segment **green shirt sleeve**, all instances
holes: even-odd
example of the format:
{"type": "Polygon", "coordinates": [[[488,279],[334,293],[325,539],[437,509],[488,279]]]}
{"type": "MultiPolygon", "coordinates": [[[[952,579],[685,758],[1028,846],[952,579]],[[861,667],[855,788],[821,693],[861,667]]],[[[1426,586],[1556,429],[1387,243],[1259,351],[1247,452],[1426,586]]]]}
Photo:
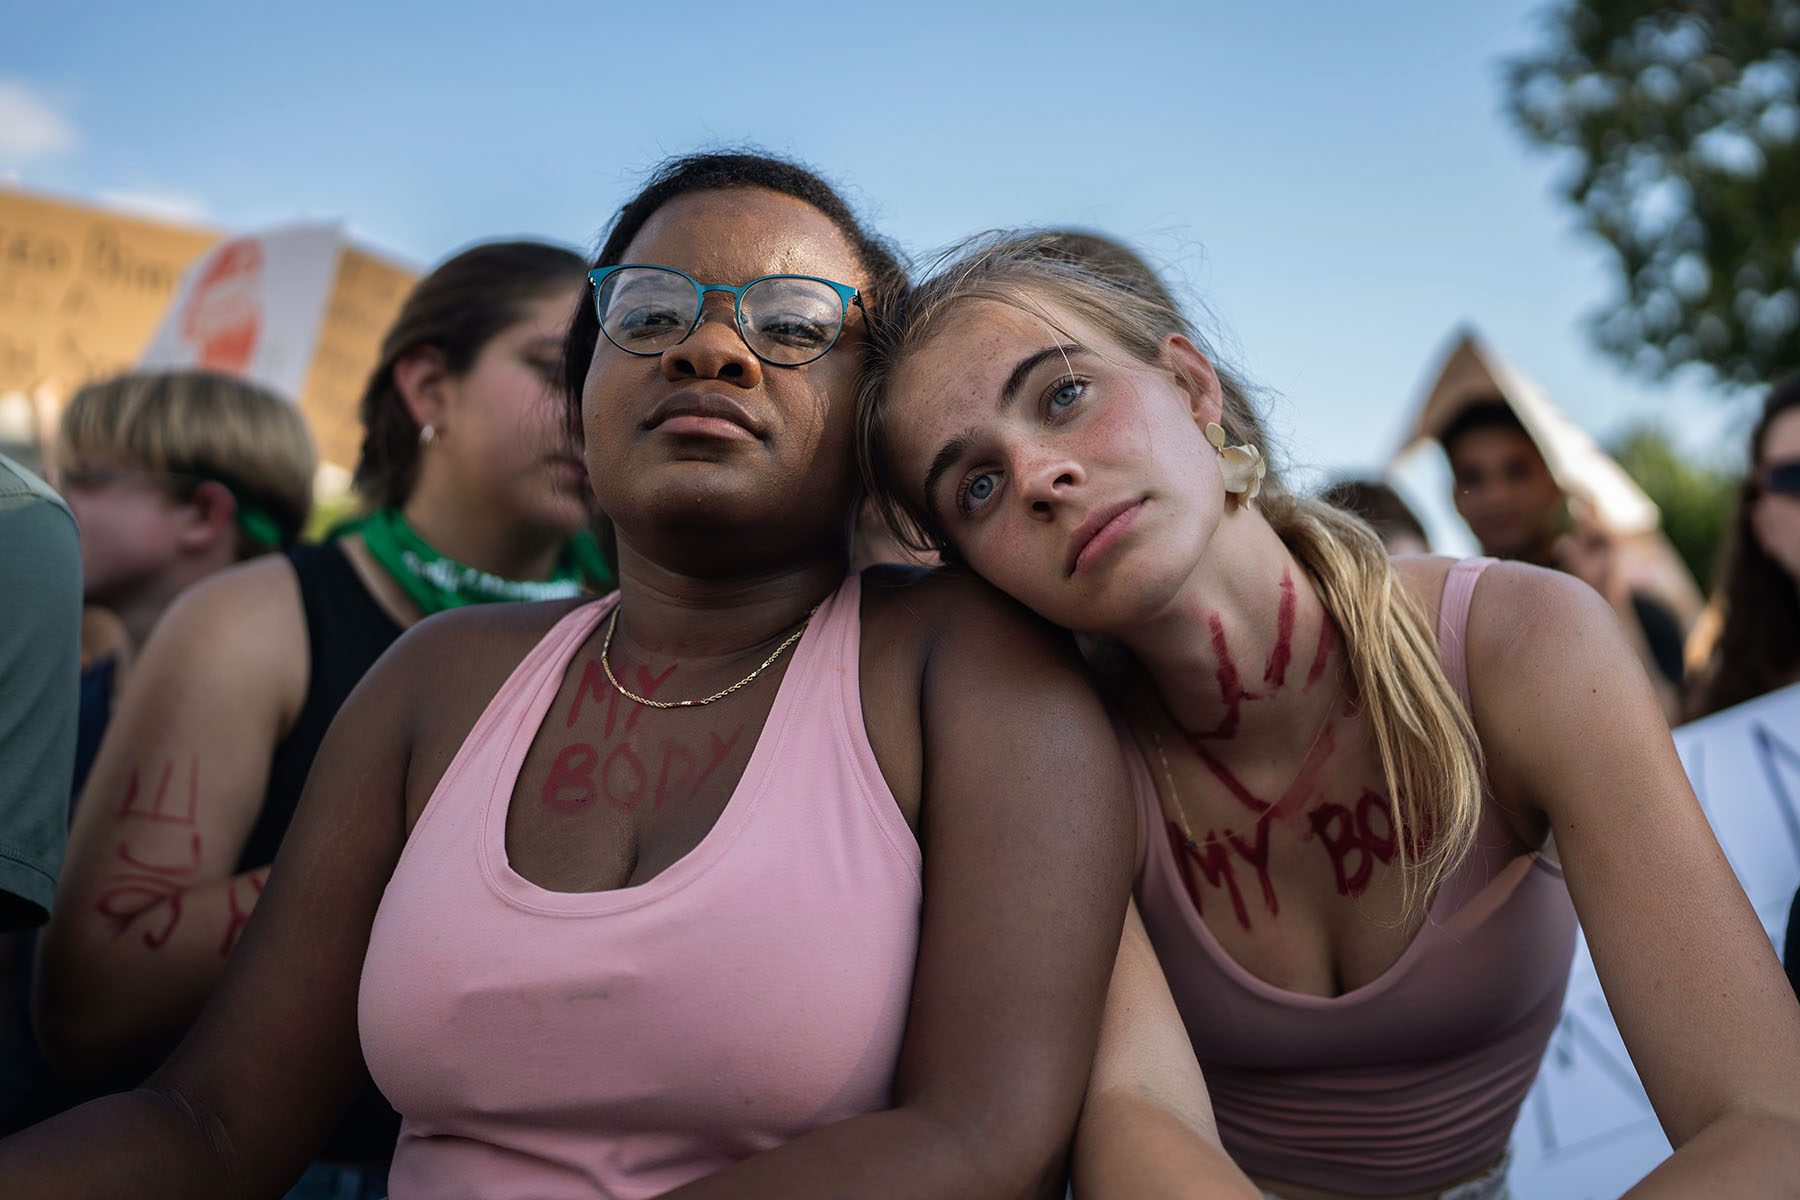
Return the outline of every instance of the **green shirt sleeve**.
{"type": "Polygon", "coordinates": [[[82,596],[79,544],[72,514],[46,485],[5,456],[0,454],[0,931],[38,925],[47,920],[66,841],[78,709],[79,637],[82,596]]]}

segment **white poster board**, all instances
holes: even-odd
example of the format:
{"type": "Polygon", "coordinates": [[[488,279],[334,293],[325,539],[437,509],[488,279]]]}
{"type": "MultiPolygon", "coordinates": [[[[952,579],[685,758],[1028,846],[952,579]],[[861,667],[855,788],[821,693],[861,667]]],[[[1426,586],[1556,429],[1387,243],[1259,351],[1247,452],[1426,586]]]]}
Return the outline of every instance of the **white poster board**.
{"type": "MultiPolygon", "coordinates": [[[[1579,941],[1565,1006],[1536,1082],[1523,1107],[1512,1141],[1514,1164],[1508,1180],[1516,1197],[1549,1200],[1611,1200],[1651,1170],[1671,1152],[1616,1029],[1583,940],[1579,941]]],[[[1689,778],[1728,859],[1777,949],[1782,945],[1790,905],[1800,882],[1800,685],[1795,685],[1676,729],[1674,739],[1689,778]]]]}
{"type": "Polygon", "coordinates": [[[232,238],[208,250],[189,267],[138,365],[159,368],[203,367],[251,378],[293,399],[301,396],[330,296],[343,237],[337,224],[306,224],[232,238]]]}

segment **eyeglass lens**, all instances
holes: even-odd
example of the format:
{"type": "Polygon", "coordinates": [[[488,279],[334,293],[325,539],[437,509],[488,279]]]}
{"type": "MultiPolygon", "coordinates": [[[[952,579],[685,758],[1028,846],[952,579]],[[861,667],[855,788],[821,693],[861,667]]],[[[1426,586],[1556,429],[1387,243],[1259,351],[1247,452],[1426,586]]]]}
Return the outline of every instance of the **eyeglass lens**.
{"type": "MultiPolygon", "coordinates": [[[[803,278],[778,276],[757,281],[744,292],[737,306],[740,334],[752,351],[768,362],[795,366],[814,360],[829,350],[842,330],[845,305],[837,292],[822,282],[803,278]]],[[[658,354],[686,338],[696,325],[700,314],[700,294],[692,281],[677,272],[653,267],[629,267],[605,278],[595,299],[602,329],[611,342],[632,354],[658,354]]]]}

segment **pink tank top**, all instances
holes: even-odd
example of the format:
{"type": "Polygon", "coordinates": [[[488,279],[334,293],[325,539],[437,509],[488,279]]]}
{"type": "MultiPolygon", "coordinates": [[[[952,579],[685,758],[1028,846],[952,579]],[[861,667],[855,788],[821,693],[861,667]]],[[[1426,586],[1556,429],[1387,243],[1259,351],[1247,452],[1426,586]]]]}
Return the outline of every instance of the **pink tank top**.
{"type": "MultiPolygon", "coordinates": [[[[1224,951],[1201,919],[1182,884],[1150,773],[1134,742],[1123,735],[1140,812],[1141,862],[1136,899],[1206,1078],[1224,1147],[1251,1174],[1344,1193],[1387,1195],[1428,1190],[1480,1170],[1500,1157],[1558,1018],[1572,960],[1577,921],[1558,866],[1518,842],[1487,797],[1475,847],[1434,896],[1427,921],[1397,961],[1378,978],[1341,996],[1325,998],[1282,990],[1250,974],[1224,951]]],[[[1442,663],[1465,708],[1470,704],[1464,638],[1474,585],[1490,558],[1455,563],[1446,578],[1438,630],[1442,663]]]]}
{"type": "Polygon", "coordinates": [[[526,753],[578,648],[617,601],[616,595],[570,612],[526,657],[484,711],[421,814],[383,897],[371,933],[358,1002],[361,1043],[373,1078],[404,1118],[389,1183],[394,1200],[633,1199],[655,1196],[817,1127],[887,1107],[909,1001],[922,893],[920,852],[879,770],[863,726],[859,678],[860,584],[854,575],[819,610],[798,645],[744,774],[714,827],[690,853],[644,884],[604,892],[558,893],[538,888],[509,867],[505,846],[506,810],[526,753]]]}

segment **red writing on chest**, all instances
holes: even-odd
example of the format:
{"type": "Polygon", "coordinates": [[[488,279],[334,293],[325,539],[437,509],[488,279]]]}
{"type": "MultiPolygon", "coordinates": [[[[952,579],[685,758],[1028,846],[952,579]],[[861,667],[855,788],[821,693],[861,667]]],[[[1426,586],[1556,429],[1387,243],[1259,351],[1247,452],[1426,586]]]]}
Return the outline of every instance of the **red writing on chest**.
{"type": "Polygon", "coordinates": [[[1271,916],[1279,914],[1279,901],[1268,870],[1270,850],[1268,822],[1258,821],[1248,839],[1234,831],[1209,831],[1199,843],[1188,839],[1176,823],[1170,820],[1167,829],[1185,888],[1197,911],[1203,915],[1205,910],[1201,885],[1228,893],[1237,923],[1247,932],[1252,926],[1249,910],[1236,877],[1234,855],[1252,868],[1258,881],[1265,908],[1271,916]]]}
{"type": "MultiPolygon", "coordinates": [[[[622,699],[606,680],[601,666],[597,660],[589,660],[585,665],[565,722],[565,728],[574,728],[585,699],[591,697],[596,703],[606,703],[604,737],[610,740],[613,736],[622,699]]],[[[672,664],[658,675],[641,666],[636,667],[635,689],[643,698],[654,699],[658,690],[675,674],[676,666],[672,664]]],[[[625,731],[635,731],[643,707],[626,701],[628,706],[623,727],[625,731]]]]}
{"type": "Polygon", "coordinates": [[[1352,898],[1362,895],[1372,880],[1376,862],[1389,863],[1393,861],[1398,844],[1392,813],[1386,798],[1364,787],[1354,807],[1333,803],[1321,804],[1307,814],[1312,829],[1331,860],[1339,895],[1352,898]]]}
{"type": "Polygon", "coordinates": [[[655,810],[672,800],[686,799],[697,793],[737,744],[744,730],[741,724],[724,739],[709,731],[704,763],[697,765],[697,756],[692,747],[669,738],[661,738],[651,757],[656,764],[654,780],[637,748],[628,742],[617,742],[604,756],[594,744],[583,742],[567,744],[557,753],[539,794],[542,805],[567,815],[586,811],[602,798],[622,813],[636,812],[648,794],[655,810]]]}

